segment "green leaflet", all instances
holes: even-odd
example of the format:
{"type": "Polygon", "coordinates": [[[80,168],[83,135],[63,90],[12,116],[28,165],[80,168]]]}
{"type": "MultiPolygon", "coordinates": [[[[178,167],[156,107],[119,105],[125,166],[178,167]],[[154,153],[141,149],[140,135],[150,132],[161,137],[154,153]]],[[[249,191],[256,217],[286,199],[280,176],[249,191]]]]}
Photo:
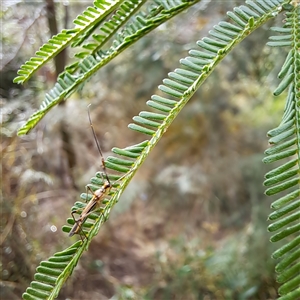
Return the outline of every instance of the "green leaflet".
{"type": "Polygon", "coordinates": [[[266,174],[265,186],[273,186],[265,191],[269,195],[280,194],[279,198],[273,202],[271,206],[274,211],[269,216],[269,220],[273,222],[267,227],[270,232],[278,232],[271,237],[271,242],[276,242],[280,240],[286,241],[285,245],[273,253],[273,258],[280,259],[276,267],[276,272],[279,272],[277,280],[283,285],[279,288],[280,300],[297,299],[300,297],[300,291],[299,287],[300,283],[299,269],[300,259],[299,251],[300,243],[299,235],[300,231],[300,225],[299,221],[300,217],[300,115],[299,111],[300,95],[299,91],[300,81],[300,53],[299,49],[300,41],[300,6],[288,5],[284,7],[289,11],[285,12],[287,17],[282,28],[276,27],[271,29],[282,35],[270,37],[271,42],[267,45],[274,47],[289,47],[289,52],[278,76],[282,80],[274,92],[276,96],[287,90],[286,103],[284,112],[281,124],[275,129],[269,131],[270,141],[272,147],[265,151],[266,155],[264,162],[268,163],[284,158],[283,164],[266,174]]]}

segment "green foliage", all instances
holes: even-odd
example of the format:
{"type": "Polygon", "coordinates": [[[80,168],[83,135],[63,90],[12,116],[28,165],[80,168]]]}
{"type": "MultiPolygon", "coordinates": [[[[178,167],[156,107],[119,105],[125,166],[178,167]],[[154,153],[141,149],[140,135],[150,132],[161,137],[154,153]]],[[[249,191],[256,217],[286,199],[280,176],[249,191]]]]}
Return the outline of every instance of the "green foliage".
{"type": "Polygon", "coordinates": [[[209,247],[205,247],[205,239],[188,241],[180,238],[169,242],[169,246],[166,251],[157,253],[157,263],[161,271],[154,278],[148,291],[139,292],[144,295],[138,299],[206,299],[238,299],[249,300],[266,299],[267,295],[270,299],[274,299],[276,292],[272,284],[264,280],[266,273],[272,273],[273,265],[268,266],[266,257],[271,254],[271,245],[266,238],[267,234],[258,226],[254,228],[245,228],[239,231],[239,233],[222,241],[222,247],[214,251],[209,247]],[[258,297],[262,290],[264,297],[258,297]],[[261,255],[257,255],[258,250],[261,255]]]}
{"type": "Polygon", "coordinates": [[[32,115],[24,126],[18,130],[18,134],[21,135],[27,134],[43,117],[52,107],[67,99],[71,95],[80,88],[80,86],[99,70],[131,45],[148,33],[193,4],[198,1],[180,2],[182,1],[168,3],[163,0],[155,5],[147,5],[148,14],[140,13],[134,17],[135,10],[141,5],[142,1],[135,0],[122,2],[117,13],[108,21],[101,25],[108,13],[109,13],[121,3],[115,3],[114,6],[108,5],[104,11],[102,7],[102,0],[96,0],[94,3],[94,8],[88,8],[82,15],[77,17],[74,23],[81,27],[65,31],[52,38],[47,44],[43,45],[33,58],[22,66],[19,72],[20,77],[16,77],[14,81],[18,83],[23,83],[31,77],[39,68],[71,42],[75,41],[73,46],[80,45],[83,41],[83,37],[88,37],[95,27],[100,25],[99,29],[106,35],[93,35],[93,43],[87,43],[83,45],[85,52],[80,51],[77,55],[78,61],[67,67],[65,71],[60,75],[54,87],[45,96],[45,98],[38,111],[32,115]],[[111,38],[117,29],[123,26],[122,30],[116,35],[110,47],[105,50],[103,47],[106,41],[111,38]],[[130,22],[126,24],[129,18],[132,18],[130,22]]]}
{"type": "MultiPolygon", "coordinates": [[[[103,203],[103,207],[89,216],[83,227],[87,239],[80,241],[64,251],[57,253],[46,262],[42,262],[38,268],[35,280],[23,295],[23,299],[54,299],[58,294],[63,284],[71,274],[82,254],[87,248],[103,223],[108,219],[112,208],[131,179],[187,102],[218,65],[243,39],[247,38],[250,34],[283,11],[288,15],[283,28],[274,28],[278,32],[284,33],[284,36],[271,38],[270,46],[282,46],[289,47],[290,51],[279,75],[282,80],[274,94],[278,95],[288,88],[287,102],[282,122],[279,127],[269,132],[270,142],[274,146],[266,151],[265,163],[291,157],[291,160],[267,174],[265,185],[274,185],[265,192],[270,196],[290,188],[294,190],[273,203],[274,213],[269,216],[271,220],[281,219],[270,225],[269,230],[274,231],[288,226],[271,238],[273,242],[300,231],[300,227],[297,221],[299,214],[296,210],[299,206],[299,143],[299,126],[300,122],[299,109],[299,43],[299,6],[289,4],[291,1],[266,0],[257,2],[251,1],[227,13],[230,22],[220,22],[210,31],[210,35],[197,42],[197,46],[189,51],[189,56],[180,60],[181,66],[170,73],[159,87],[160,95],[153,95],[147,103],[151,110],[141,112],[133,118],[135,123],[129,124],[129,128],[147,135],[151,139],[124,149],[114,148],[113,151],[118,157],[109,157],[106,162],[107,168],[123,173],[122,179],[112,190],[108,198],[103,203]]],[[[84,52],[79,51],[76,57],[78,61],[66,68],[51,91],[47,94],[40,108],[18,132],[24,134],[34,127],[50,109],[73,93],[96,72],[124,50],[148,33],[198,1],[157,1],[151,4],[145,3],[143,12],[137,12],[143,1],[107,2],[98,0],[94,2],[94,7],[88,9],[74,21],[77,27],[73,30],[65,31],[53,38],[37,52],[37,56],[22,66],[16,82],[25,82],[36,70],[70,43],[74,46],[82,45],[84,52]],[[107,21],[107,15],[115,9],[119,10],[107,21]],[[105,50],[103,46],[110,40],[112,45],[105,50]],[[98,26],[102,34],[92,34],[98,26]],[[92,42],[85,40],[92,35],[92,42]]],[[[274,259],[285,255],[276,270],[281,273],[277,280],[284,283],[280,289],[281,299],[293,299],[300,294],[297,270],[299,263],[299,239],[290,239],[287,244],[274,254],[274,259]]],[[[91,180],[90,188],[94,191],[102,187],[103,181],[101,174],[97,173],[91,180]]],[[[68,224],[62,229],[68,233],[75,220],[68,218],[68,224]]],[[[85,207],[86,203],[76,202],[72,210],[85,207]]],[[[109,177],[112,181],[120,179],[119,174],[109,177]]],[[[89,200],[90,196],[85,193],[80,196],[84,200],[89,200]]]]}
{"type": "Polygon", "coordinates": [[[112,3],[107,2],[102,0],[94,0],[94,7],[89,7],[80,15],[74,20],[74,24],[78,27],[71,30],[64,30],[60,33],[58,35],[54,36],[36,52],[36,57],[32,58],[19,68],[21,69],[17,72],[19,76],[14,79],[14,82],[19,83],[24,83],[40,68],[47,62],[55,56],[71,43],[77,40],[82,36],[87,34],[92,27],[97,26],[102,22],[105,17],[115,9],[118,4],[118,1],[111,1],[112,3]]]}
{"type": "Polygon", "coordinates": [[[289,161],[283,163],[279,166],[266,174],[265,186],[271,186],[266,191],[266,195],[273,195],[281,193],[278,199],[272,203],[271,207],[275,210],[269,215],[269,220],[273,222],[267,229],[271,232],[279,231],[271,237],[271,241],[275,242],[285,239],[286,243],[272,255],[274,259],[281,259],[275,269],[279,274],[277,279],[282,285],[279,290],[280,299],[295,299],[300,297],[300,278],[299,274],[300,262],[299,248],[300,242],[299,236],[300,226],[300,175],[300,118],[299,111],[300,95],[299,91],[300,69],[300,53],[299,49],[300,41],[300,6],[294,7],[288,4],[284,26],[271,28],[282,35],[269,37],[271,41],[267,44],[274,47],[289,47],[289,51],[278,77],[282,80],[273,94],[277,96],[288,88],[285,108],[281,124],[276,128],[268,132],[269,143],[273,146],[265,151],[266,156],[264,162],[268,163],[284,159],[289,161]]]}

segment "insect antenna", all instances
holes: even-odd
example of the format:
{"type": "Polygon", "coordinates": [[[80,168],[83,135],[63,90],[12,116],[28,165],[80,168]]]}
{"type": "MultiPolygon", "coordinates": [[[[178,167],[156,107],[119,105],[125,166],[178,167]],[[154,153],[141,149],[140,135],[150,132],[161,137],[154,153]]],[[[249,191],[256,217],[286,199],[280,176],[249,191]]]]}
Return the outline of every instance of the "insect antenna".
{"type": "Polygon", "coordinates": [[[101,157],[101,161],[102,167],[107,181],[111,186],[111,183],[107,174],[105,163],[105,162],[101,148],[100,144],[96,136],[96,135],[92,122],[90,114],[90,108],[91,104],[89,104],[87,108],[88,108],[88,115],[90,126],[91,127],[95,142],[96,142],[97,148],[101,157]]]}

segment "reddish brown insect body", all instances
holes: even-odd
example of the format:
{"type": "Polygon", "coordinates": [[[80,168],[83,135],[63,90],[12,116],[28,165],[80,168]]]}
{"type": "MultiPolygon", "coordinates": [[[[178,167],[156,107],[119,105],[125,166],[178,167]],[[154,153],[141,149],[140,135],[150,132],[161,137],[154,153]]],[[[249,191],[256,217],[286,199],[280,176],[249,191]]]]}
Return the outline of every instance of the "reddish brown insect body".
{"type": "Polygon", "coordinates": [[[101,188],[97,190],[93,193],[93,197],[84,209],[77,220],[76,221],[73,214],[77,212],[72,212],[71,214],[75,221],[75,223],[72,228],[69,234],[70,237],[74,235],[75,234],[79,233],[83,224],[86,220],[89,214],[92,213],[95,208],[98,207],[107,194],[108,195],[111,189],[112,185],[107,180],[101,188]]]}

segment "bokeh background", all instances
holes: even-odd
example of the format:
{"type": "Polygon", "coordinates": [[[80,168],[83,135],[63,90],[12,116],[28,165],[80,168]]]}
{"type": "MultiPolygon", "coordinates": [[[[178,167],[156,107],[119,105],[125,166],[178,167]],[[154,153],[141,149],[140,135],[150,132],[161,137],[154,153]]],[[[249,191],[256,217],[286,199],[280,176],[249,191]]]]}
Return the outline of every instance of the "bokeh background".
{"type": "MultiPolygon", "coordinates": [[[[141,168],[84,256],[57,299],[182,299],[186,300],[253,299],[275,299],[277,286],[274,273],[274,261],[269,257],[276,247],[269,242],[267,230],[271,199],[264,195],[264,174],[273,167],[262,164],[263,152],[268,146],[266,132],[279,124],[284,105],[284,98],[273,98],[272,93],[278,82],[276,77],[285,56],[282,50],[270,49],[265,45],[270,34],[269,27],[281,22],[280,18],[262,27],[240,44],[219,66],[180,114],[141,168]]],[[[70,209],[96,171],[101,170],[100,158],[88,124],[87,105],[91,103],[91,112],[94,126],[106,157],[111,154],[111,147],[125,147],[142,141],[147,138],[127,128],[131,118],[147,108],[145,102],[157,91],[157,87],[168,73],[179,67],[179,59],[187,56],[187,51],[195,47],[195,42],[208,34],[213,25],[226,18],[226,11],[245,1],[206,1],[198,4],[148,35],[118,57],[103,69],[65,103],[51,110],[31,133],[17,138],[16,131],[39,106],[45,94],[55,83],[55,65],[50,61],[25,87],[11,83],[19,66],[31,57],[50,36],[46,5],[50,1],[3,0],[1,14],[2,34],[1,81],[1,158],[2,162],[1,191],[1,299],[18,299],[33,279],[35,269],[42,260],[72,244],[79,236],[71,239],[60,230],[70,215],[70,209]]],[[[93,1],[55,2],[55,16],[59,29],[72,27],[72,20],[93,1]]],[[[72,49],[65,53],[68,63],[72,62],[72,49]]]]}

